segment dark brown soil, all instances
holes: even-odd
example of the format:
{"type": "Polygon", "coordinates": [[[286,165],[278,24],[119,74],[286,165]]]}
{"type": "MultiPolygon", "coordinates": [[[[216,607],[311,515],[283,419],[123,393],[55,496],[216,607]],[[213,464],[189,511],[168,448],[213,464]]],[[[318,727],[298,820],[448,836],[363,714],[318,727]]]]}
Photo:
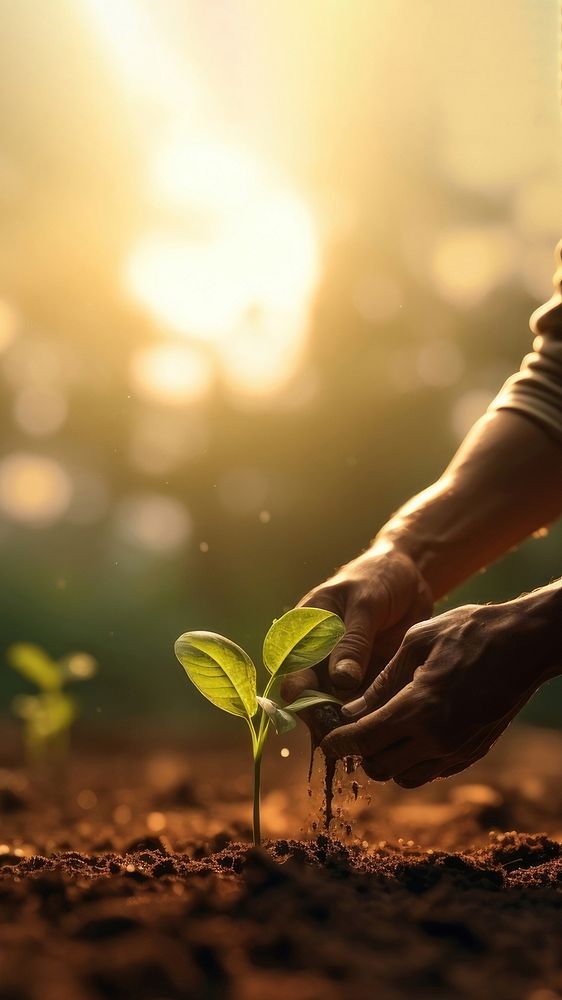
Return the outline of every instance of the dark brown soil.
{"type": "Polygon", "coordinates": [[[305,746],[293,742],[289,759],[279,758],[280,743],[270,744],[263,812],[263,829],[273,837],[260,850],[247,847],[250,776],[247,757],[236,748],[145,751],[104,746],[104,753],[81,750],[63,775],[30,778],[5,755],[6,769],[0,773],[0,1000],[282,1000],[332,1000],[336,998],[550,1000],[562,996],[562,735],[514,729],[486,761],[455,779],[412,792],[367,782],[362,773],[337,775],[330,837],[322,830],[320,773],[315,773],[313,796],[307,796],[305,746]]]}

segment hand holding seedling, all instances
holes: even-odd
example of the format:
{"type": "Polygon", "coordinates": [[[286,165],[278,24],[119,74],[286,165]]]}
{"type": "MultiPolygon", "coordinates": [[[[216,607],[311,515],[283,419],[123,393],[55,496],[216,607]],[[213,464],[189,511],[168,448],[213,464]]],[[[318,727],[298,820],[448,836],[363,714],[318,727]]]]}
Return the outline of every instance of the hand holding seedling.
{"type": "MultiPolygon", "coordinates": [[[[405,504],[380,531],[371,548],[303,599],[342,614],[347,636],[328,663],[286,680],[282,694],[290,700],[310,686],[344,694],[343,680],[349,683],[346,700],[354,701],[367,688],[366,702],[350,706],[360,721],[326,737],[321,747],[335,756],[362,753],[369,775],[419,783],[460,770],[484,754],[529,696],[544,680],[543,657],[552,658],[552,628],[561,620],[549,587],[530,596],[547,610],[531,615],[531,603],[514,605],[460,609],[408,629],[428,616],[433,602],[562,513],[562,468],[560,442],[538,423],[508,409],[497,408],[477,422],[438,481],[405,504]],[[389,660],[380,680],[376,678],[389,660]]],[[[314,717],[307,720],[314,732],[314,717]]]]}
{"type": "Polygon", "coordinates": [[[461,771],[485,755],[523,705],[545,680],[560,672],[561,656],[559,643],[562,602],[562,588],[559,583],[505,604],[484,606],[472,605],[454,609],[410,629],[396,655],[362,696],[342,709],[351,722],[331,732],[321,744],[326,754],[337,757],[361,755],[363,768],[371,778],[382,781],[393,779],[407,789],[461,771]]]}
{"type": "Polygon", "coordinates": [[[17,643],[8,648],[8,663],[39,690],[36,694],[19,695],[14,700],[12,707],[15,715],[23,720],[25,744],[28,758],[32,762],[52,756],[63,756],[68,747],[68,735],[77,713],[76,701],[64,689],[69,682],[91,679],[97,668],[96,661],[87,653],[72,653],[57,661],[53,659],[40,647],[29,643],[17,643]]]}
{"type": "Polygon", "coordinates": [[[346,565],[331,578],[304,597],[298,607],[320,607],[338,615],[345,623],[345,636],[326,662],[306,671],[290,675],[283,681],[282,696],[289,701],[299,696],[303,690],[318,687],[331,692],[346,700],[363,691],[395,653],[409,627],[432,613],[432,598],[427,584],[410,558],[383,545],[376,546],[346,565]]]}
{"type": "Polygon", "coordinates": [[[262,754],[271,723],[279,735],[296,727],[296,713],[318,703],[338,701],[332,695],[302,690],[299,698],[282,708],[269,696],[276,682],[291,673],[314,665],[329,655],[344,634],[344,624],[337,616],[325,610],[308,607],[290,611],[272,624],[265,638],[263,646],[263,662],[270,675],[262,696],[257,695],[256,668],[246,652],[229,639],[215,633],[198,631],[184,633],[175,643],[175,653],[190,680],[207,699],[226,712],[244,719],[250,730],[254,764],[254,792],[253,835],[255,845],[261,842],[260,813],[260,777],[262,754]]]}

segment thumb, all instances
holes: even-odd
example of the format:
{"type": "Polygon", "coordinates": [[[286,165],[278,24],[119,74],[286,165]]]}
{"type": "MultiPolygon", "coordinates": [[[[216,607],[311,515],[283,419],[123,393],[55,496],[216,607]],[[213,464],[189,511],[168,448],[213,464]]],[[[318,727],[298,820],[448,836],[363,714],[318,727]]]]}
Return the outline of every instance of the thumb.
{"type": "Polygon", "coordinates": [[[371,604],[366,607],[351,604],[345,615],[346,633],[330,657],[329,662],[329,675],[334,688],[344,692],[359,688],[367,673],[370,661],[377,625],[375,610],[371,604]]]}
{"type": "Polygon", "coordinates": [[[425,643],[418,641],[413,641],[406,638],[403,642],[395,655],[367,689],[362,696],[343,706],[342,713],[346,718],[354,719],[383,706],[411,681],[416,670],[425,657],[425,643]]]}

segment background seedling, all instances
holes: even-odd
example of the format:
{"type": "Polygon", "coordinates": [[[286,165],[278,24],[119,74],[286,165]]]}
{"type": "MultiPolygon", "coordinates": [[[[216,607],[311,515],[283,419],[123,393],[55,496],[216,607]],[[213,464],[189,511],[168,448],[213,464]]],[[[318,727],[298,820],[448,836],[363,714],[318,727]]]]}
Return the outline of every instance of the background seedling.
{"type": "Polygon", "coordinates": [[[290,611],[274,622],[266,635],[263,646],[263,662],[270,676],[262,695],[257,695],[256,670],[254,663],[245,651],[229,639],[215,633],[200,631],[186,632],[175,643],[175,653],[190,680],[207,699],[227,713],[243,718],[248,725],[251,734],[254,774],[253,823],[253,843],[259,845],[261,841],[260,804],[261,762],[270,723],[279,735],[296,727],[296,713],[322,702],[340,702],[335,698],[317,691],[307,691],[293,703],[282,707],[269,696],[276,682],[288,674],[317,664],[331,653],[345,632],[345,627],[338,615],[316,608],[299,608],[290,611]]]}
{"type": "Polygon", "coordinates": [[[62,757],[67,752],[70,728],[77,715],[77,705],[75,700],[64,688],[71,682],[89,679],[96,673],[97,665],[93,657],[86,653],[71,653],[55,661],[41,647],[27,643],[18,643],[9,647],[7,655],[9,664],[38,689],[38,693],[19,695],[12,701],[12,711],[24,722],[24,737],[27,757],[32,762],[48,758],[62,757]]]}

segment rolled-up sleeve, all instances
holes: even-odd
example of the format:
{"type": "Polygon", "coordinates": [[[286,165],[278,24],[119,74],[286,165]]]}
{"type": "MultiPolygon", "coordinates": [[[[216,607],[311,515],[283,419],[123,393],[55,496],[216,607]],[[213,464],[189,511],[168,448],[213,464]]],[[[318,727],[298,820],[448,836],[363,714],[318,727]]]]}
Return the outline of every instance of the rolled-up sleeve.
{"type": "Polygon", "coordinates": [[[519,372],[510,377],[491,404],[489,410],[506,409],[514,410],[526,415],[542,425],[562,443],[562,239],[556,249],[556,269],[554,277],[554,293],[550,299],[533,313],[530,319],[530,327],[534,336],[533,351],[524,358],[519,372]]]}

